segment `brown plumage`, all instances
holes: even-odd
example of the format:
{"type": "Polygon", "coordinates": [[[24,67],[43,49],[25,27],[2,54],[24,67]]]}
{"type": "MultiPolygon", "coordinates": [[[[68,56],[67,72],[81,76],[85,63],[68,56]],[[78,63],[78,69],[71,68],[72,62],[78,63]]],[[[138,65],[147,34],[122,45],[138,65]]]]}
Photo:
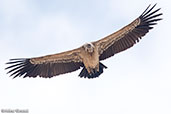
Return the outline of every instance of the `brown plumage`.
{"type": "Polygon", "coordinates": [[[139,41],[145,34],[149,32],[149,30],[153,28],[152,26],[157,24],[156,22],[160,20],[161,20],[161,18],[157,18],[162,15],[162,13],[156,14],[160,9],[160,8],[156,10],[152,11],[156,5],[156,4],[150,8],[150,4],[147,8],[139,17],[129,24],[118,31],[104,38],[94,42],[88,43],[76,49],[69,51],[68,51],[61,53],[50,55],[39,57],[32,58],[18,59],[9,59],[11,60],[7,64],[11,65],[5,69],[10,69],[8,73],[11,73],[11,76],[16,77],[21,77],[19,76],[28,77],[35,77],[39,76],[45,78],[51,78],[51,77],[70,72],[75,71],[83,67],[83,68],[79,75],[80,77],[89,78],[93,78],[97,77],[101,74],[103,73],[103,69],[107,67],[100,62],[100,61],[108,58],[114,55],[131,47],[139,41]]]}

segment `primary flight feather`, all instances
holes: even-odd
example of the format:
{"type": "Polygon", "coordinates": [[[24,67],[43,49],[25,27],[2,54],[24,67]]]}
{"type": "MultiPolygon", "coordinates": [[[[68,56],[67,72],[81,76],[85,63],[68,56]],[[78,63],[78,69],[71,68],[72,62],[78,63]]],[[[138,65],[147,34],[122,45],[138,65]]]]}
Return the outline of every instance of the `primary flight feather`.
{"type": "Polygon", "coordinates": [[[46,56],[31,58],[14,59],[10,59],[10,62],[8,62],[9,66],[5,69],[11,69],[7,72],[12,74],[10,75],[14,77],[37,77],[37,76],[45,78],[50,78],[58,75],[75,71],[81,68],[82,66],[82,70],[79,75],[80,77],[89,78],[93,78],[97,77],[101,74],[103,73],[103,69],[107,67],[100,62],[100,61],[108,58],[114,55],[131,47],[135,44],[145,35],[149,32],[149,30],[153,28],[153,24],[154,25],[158,24],[156,22],[161,20],[163,19],[159,18],[162,14],[163,13],[157,13],[160,9],[153,10],[156,5],[156,4],[150,8],[150,4],[147,8],[141,15],[132,22],[118,31],[113,33],[110,35],[97,41],[89,43],[87,43],[82,46],[78,48],[73,50],[46,56]]]}

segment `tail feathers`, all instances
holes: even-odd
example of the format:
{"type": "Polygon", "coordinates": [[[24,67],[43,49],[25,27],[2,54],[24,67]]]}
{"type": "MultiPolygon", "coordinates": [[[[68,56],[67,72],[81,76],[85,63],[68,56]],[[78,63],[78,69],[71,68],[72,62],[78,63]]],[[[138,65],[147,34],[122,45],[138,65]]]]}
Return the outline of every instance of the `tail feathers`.
{"type": "Polygon", "coordinates": [[[99,66],[101,69],[102,67],[102,71],[104,67],[106,69],[107,68],[104,64],[100,63],[99,66]]]}
{"type": "Polygon", "coordinates": [[[95,69],[93,69],[93,73],[89,74],[86,68],[85,69],[85,65],[79,75],[82,79],[82,77],[86,78],[90,78],[88,79],[99,77],[101,73],[102,75],[104,67],[106,70],[107,67],[101,63],[99,65],[99,71],[98,71],[95,69]]]}

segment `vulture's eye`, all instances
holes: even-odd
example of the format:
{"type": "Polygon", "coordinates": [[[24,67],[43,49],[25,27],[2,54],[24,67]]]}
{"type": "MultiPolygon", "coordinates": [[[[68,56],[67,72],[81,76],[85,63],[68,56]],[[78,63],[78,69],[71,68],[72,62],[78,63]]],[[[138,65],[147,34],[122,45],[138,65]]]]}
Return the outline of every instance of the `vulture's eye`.
{"type": "Polygon", "coordinates": [[[91,44],[87,44],[87,47],[90,48],[91,46],[91,44]]]}

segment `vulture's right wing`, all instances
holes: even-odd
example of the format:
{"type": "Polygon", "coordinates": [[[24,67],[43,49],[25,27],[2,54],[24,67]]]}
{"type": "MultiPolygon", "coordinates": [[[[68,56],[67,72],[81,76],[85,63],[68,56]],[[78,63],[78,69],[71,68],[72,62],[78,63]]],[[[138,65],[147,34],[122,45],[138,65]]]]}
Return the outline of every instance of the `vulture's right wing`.
{"type": "Polygon", "coordinates": [[[18,76],[29,77],[35,77],[39,76],[45,78],[50,78],[57,75],[66,73],[74,71],[79,69],[82,65],[81,48],[81,47],[70,51],[68,51],[61,53],[50,55],[40,57],[24,59],[12,59],[6,64],[10,64],[10,66],[5,69],[9,69],[11,70],[7,73],[13,73],[10,75],[15,77],[14,78],[18,76]]]}

